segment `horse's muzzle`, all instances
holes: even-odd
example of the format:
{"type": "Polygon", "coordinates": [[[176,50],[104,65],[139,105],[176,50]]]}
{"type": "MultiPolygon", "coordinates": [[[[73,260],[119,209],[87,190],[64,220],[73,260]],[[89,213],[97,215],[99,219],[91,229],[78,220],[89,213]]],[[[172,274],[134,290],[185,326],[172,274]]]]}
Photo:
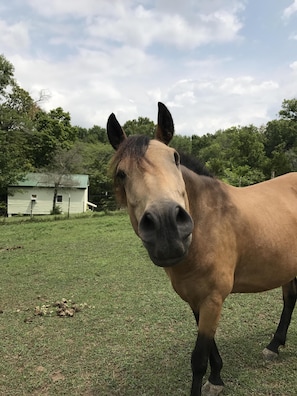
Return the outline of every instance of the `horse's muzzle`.
{"type": "Polygon", "coordinates": [[[138,229],[138,233],[154,264],[163,267],[172,266],[182,261],[187,254],[192,238],[192,233],[194,225],[191,217],[186,210],[176,203],[166,201],[164,202],[151,205],[144,213],[139,223],[138,229]]]}

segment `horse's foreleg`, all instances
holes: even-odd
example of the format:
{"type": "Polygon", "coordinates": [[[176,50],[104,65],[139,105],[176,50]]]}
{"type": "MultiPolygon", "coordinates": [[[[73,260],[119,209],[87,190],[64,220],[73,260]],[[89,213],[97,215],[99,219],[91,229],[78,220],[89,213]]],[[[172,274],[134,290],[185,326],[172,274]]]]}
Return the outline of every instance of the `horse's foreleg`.
{"type": "MultiPolygon", "coordinates": [[[[208,381],[204,386],[204,391],[212,385],[215,386],[223,387],[225,385],[224,384],[221,377],[221,372],[223,365],[222,359],[219,352],[216,344],[215,339],[213,339],[209,355],[209,359],[211,371],[209,376],[208,381]]],[[[193,311],[197,325],[198,327],[199,321],[199,314],[193,311]]]]}
{"type": "MultiPolygon", "coordinates": [[[[201,394],[205,396],[216,396],[220,394],[224,385],[220,374],[222,367],[222,360],[214,339],[214,335],[218,319],[219,318],[212,318],[211,317],[215,310],[209,315],[208,315],[203,319],[199,318],[199,314],[193,310],[195,317],[199,329],[195,347],[192,353],[192,357],[191,361],[193,377],[191,392],[191,396],[200,396],[201,394]],[[208,380],[202,388],[202,381],[207,369],[208,359],[210,362],[211,372],[208,380]],[[212,327],[210,326],[211,331],[205,331],[209,324],[205,325],[204,319],[209,319],[206,323],[211,323],[213,319],[215,320],[212,327]]],[[[218,316],[220,315],[220,306],[218,309],[218,316]]]]}
{"type": "Polygon", "coordinates": [[[193,376],[192,381],[191,396],[201,396],[202,381],[207,369],[208,361],[210,355],[210,351],[212,346],[213,339],[206,336],[198,332],[198,334],[196,342],[195,347],[192,353],[191,362],[192,372],[193,376]]]}
{"type": "Polygon", "coordinates": [[[287,334],[288,328],[290,324],[293,311],[296,303],[297,293],[297,279],[295,278],[290,282],[282,287],[283,291],[283,308],[280,320],[276,331],[271,341],[268,345],[263,351],[263,354],[266,359],[271,360],[277,357],[279,353],[279,348],[281,345],[285,345],[287,334]]]}

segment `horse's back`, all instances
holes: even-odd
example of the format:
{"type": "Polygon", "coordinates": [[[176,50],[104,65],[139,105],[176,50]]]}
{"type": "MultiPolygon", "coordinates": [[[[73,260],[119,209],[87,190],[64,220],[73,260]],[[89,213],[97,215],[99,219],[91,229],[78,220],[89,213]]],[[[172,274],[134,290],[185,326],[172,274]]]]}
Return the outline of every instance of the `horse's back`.
{"type": "MultiPolygon", "coordinates": [[[[242,188],[242,190],[250,191],[257,190],[260,192],[262,191],[269,190],[277,190],[281,187],[287,189],[296,188],[297,190],[297,172],[291,172],[266,181],[261,182],[247,187],[242,188]]],[[[296,193],[297,195],[297,191],[296,189],[296,193]]]]}
{"type": "Polygon", "coordinates": [[[242,188],[236,188],[236,192],[233,193],[233,197],[242,208],[250,209],[256,215],[261,217],[261,211],[267,214],[270,213],[273,217],[278,213],[282,213],[287,210],[297,219],[297,172],[293,172],[250,186],[242,188]]]}

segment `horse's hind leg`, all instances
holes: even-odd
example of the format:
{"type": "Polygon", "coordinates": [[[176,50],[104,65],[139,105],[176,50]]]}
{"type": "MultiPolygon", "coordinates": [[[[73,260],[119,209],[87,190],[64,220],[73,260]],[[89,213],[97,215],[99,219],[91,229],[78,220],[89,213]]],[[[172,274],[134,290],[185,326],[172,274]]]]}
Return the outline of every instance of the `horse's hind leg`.
{"type": "Polygon", "coordinates": [[[290,324],[293,311],[295,306],[297,295],[297,279],[295,278],[290,282],[282,287],[283,293],[283,308],[280,320],[276,331],[271,341],[268,345],[263,351],[263,355],[267,360],[271,360],[277,357],[279,353],[279,348],[281,345],[285,345],[287,334],[288,328],[290,324]]]}

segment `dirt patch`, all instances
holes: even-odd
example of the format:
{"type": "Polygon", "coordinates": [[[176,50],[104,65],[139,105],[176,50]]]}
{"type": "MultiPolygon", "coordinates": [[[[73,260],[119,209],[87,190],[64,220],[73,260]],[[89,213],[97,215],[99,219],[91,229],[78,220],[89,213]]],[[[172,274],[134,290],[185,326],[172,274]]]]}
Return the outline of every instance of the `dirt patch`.
{"type": "Polygon", "coordinates": [[[23,249],[23,246],[13,246],[9,247],[0,247],[0,252],[9,251],[11,251],[19,249],[23,249]]]}
{"type": "Polygon", "coordinates": [[[34,317],[40,316],[49,317],[57,316],[62,317],[73,317],[77,313],[87,308],[96,308],[86,303],[77,303],[69,299],[69,300],[64,298],[61,300],[59,300],[52,303],[46,303],[42,305],[39,305],[35,307],[33,312],[33,316],[27,317],[24,321],[29,323],[33,321],[34,317]]]}
{"type": "Polygon", "coordinates": [[[52,373],[51,377],[53,382],[55,382],[60,381],[65,379],[65,377],[62,373],[61,371],[57,371],[53,373],[52,373]]]}

